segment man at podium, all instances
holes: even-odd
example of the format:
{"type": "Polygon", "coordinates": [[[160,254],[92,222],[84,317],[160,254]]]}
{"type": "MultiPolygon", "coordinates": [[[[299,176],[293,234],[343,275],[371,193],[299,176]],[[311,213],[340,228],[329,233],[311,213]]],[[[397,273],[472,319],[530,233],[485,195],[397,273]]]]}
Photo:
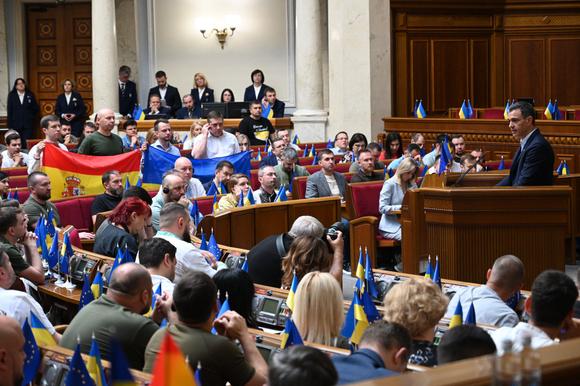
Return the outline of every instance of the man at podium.
{"type": "Polygon", "coordinates": [[[520,141],[520,146],[513,160],[509,175],[504,178],[497,186],[528,186],[553,185],[553,176],[554,154],[551,146],[542,135],[539,130],[535,125],[535,112],[533,107],[530,103],[519,101],[510,106],[508,115],[509,127],[514,138],[520,141]]]}

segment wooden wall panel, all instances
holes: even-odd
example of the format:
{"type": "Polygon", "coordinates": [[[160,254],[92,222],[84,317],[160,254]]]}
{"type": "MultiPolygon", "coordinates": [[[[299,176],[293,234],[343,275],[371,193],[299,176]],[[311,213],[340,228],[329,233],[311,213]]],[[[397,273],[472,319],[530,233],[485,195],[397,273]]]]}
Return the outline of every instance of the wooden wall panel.
{"type": "Polygon", "coordinates": [[[546,99],[545,80],[545,73],[546,69],[545,60],[545,40],[540,38],[526,37],[511,38],[507,37],[507,48],[506,68],[509,69],[506,84],[506,94],[508,98],[529,97],[533,97],[536,101],[536,103],[541,105],[546,99]]]}
{"type": "Polygon", "coordinates": [[[411,113],[416,99],[423,99],[424,106],[428,106],[430,98],[429,89],[430,89],[429,78],[429,42],[424,39],[414,39],[410,41],[411,65],[411,90],[412,90],[408,104],[411,113]]]}
{"type": "Polygon", "coordinates": [[[548,84],[548,97],[559,100],[559,105],[567,105],[580,104],[578,97],[580,86],[580,37],[574,38],[548,38],[549,63],[548,84]]]}
{"type": "Polygon", "coordinates": [[[452,106],[460,104],[462,100],[467,98],[469,94],[469,90],[468,85],[470,77],[469,64],[469,42],[466,38],[461,40],[434,40],[431,42],[432,48],[432,84],[431,91],[432,99],[429,105],[429,110],[439,111],[445,108],[445,106],[452,106]]]}
{"type": "Polygon", "coordinates": [[[489,105],[490,101],[490,40],[486,39],[475,39],[471,41],[471,69],[470,74],[471,78],[470,82],[471,98],[472,105],[475,106],[489,105]]]}

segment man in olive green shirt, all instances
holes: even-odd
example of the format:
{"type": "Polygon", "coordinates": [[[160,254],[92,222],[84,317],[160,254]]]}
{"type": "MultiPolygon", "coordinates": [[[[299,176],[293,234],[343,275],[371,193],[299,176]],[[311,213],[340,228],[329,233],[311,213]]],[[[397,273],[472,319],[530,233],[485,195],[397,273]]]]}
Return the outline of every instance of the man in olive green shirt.
{"type": "Polygon", "coordinates": [[[97,124],[99,129],[91,135],[85,138],[78,149],[78,153],[81,154],[97,156],[106,156],[122,154],[124,150],[122,140],[118,135],[111,133],[115,125],[115,113],[110,109],[101,109],[97,114],[98,118],[97,124]]]}
{"type": "Polygon", "coordinates": [[[160,330],[154,334],[146,349],[144,371],[151,372],[165,334],[169,332],[177,345],[188,359],[193,371],[199,362],[201,366],[201,383],[205,385],[223,385],[229,382],[232,386],[242,385],[261,386],[266,383],[268,368],[266,363],[256,347],[254,341],[247,328],[244,318],[233,311],[228,311],[214,321],[218,311],[217,300],[217,287],[209,276],[199,271],[188,271],[174,288],[173,300],[178,320],[165,329],[160,330]],[[240,342],[244,353],[231,341],[236,339],[240,342]],[[219,335],[214,335],[210,332],[214,326],[219,335]]]}
{"type": "Polygon", "coordinates": [[[53,203],[49,201],[51,197],[51,183],[49,178],[45,173],[36,171],[30,174],[27,179],[28,187],[30,191],[30,195],[26,202],[22,206],[24,211],[28,216],[28,226],[30,230],[34,230],[37,222],[41,215],[47,217],[48,211],[52,209],[56,226],[60,228],[60,217],[57,208],[53,203]]]}
{"type": "Polygon", "coordinates": [[[281,152],[280,158],[282,162],[274,167],[276,173],[277,179],[277,188],[284,186],[288,189],[291,182],[292,178],[302,176],[308,176],[311,174],[302,166],[298,165],[298,155],[296,151],[292,148],[286,148],[281,152]]]}
{"type": "Polygon", "coordinates": [[[145,268],[135,263],[126,263],[117,267],[113,272],[107,294],[83,307],[71,322],[62,337],[60,344],[64,348],[75,349],[79,337],[81,350],[85,354],[89,353],[93,333],[105,360],[111,360],[111,339],[115,339],[122,347],[132,369],[143,369],[145,348],[151,337],[159,328],[158,324],[167,316],[168,304],[168,295],[158,296],[151,319],[143,316],[150,308],[153,294],[151,276],[145,268]]]}
{"type": "Polygon", "coordinates": [[[27,230],[28,219],[24,212],[21,208],[8,207],[0,208],[0,242],[6,244],[6,251],[15,274],[20,277],[25,278],[36,284],[44,284],[44,272],[41,259],[38,253],[35,235],[27,230]],[[20,247],[24,246],[24,254],[20,247]]]}

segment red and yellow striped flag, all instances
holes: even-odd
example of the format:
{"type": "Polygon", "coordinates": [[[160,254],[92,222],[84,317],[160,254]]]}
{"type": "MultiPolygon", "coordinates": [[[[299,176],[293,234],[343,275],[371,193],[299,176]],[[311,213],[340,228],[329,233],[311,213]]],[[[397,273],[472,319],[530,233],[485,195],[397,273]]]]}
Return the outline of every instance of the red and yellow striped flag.
{"type": "Polygon", "coordinates": [[[151,386],[177,386],[188,385],[195,386],[197,385],[190,367],[187,363],[180,349],[173,340],[169,332],[166,330],[160,349],[160,351],[155,361],[152,377],[151,386]]]}
{"type": "Polygon", "coordinates": [[[104,193],[101,178],[105,171],[116,170],[120,172],[124,180],[128,177],[132,185],[136,184],[139,177],[141,153],[137,150],[114,156],[91,156],[73,153],[64,151],[53,145],[47,144],[44,150],[42,170],[49,176],[51,182],[52,194],[53,199],[83,195],[98,194],[104,193]]]}

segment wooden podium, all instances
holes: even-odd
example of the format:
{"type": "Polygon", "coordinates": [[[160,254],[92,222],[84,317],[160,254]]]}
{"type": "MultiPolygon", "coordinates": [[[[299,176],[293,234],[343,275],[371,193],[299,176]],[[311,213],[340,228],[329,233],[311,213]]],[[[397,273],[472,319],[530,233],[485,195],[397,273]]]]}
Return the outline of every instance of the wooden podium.
{"type": "MultiPolygon", "coordinates": [[[[566,239],[571,236],[571,221],[572,189],[568,186],[532,187],[447,187],[456,176],[433,177],[432,181],[426,181],[426,185],[434,187],[416,189],[407,192],[402,207],[402,255],[405,272],[418,273],[420,260],[431,256],[434,264],[435,256],[439,256],[442,278],[481,283],[485,282],[485,274],[496,258],[506,254],[517,255],[525,264],[525,288],[530,288],[535,276],[547,269],[564,270],[566,258],[566,239]]],[[[468,175],[463,181],[466,186],[471,182],[480,185],[482,180],[492,181],[501,177],[500,173],[496,176],[468,175]]]]}

